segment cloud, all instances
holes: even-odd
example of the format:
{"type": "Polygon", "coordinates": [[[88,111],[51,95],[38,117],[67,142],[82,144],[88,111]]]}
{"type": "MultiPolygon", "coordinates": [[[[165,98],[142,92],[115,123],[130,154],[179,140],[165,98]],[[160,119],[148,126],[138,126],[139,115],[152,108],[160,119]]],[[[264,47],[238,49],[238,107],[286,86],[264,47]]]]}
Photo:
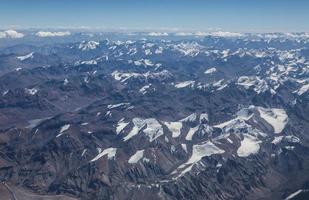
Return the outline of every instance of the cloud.
{"type": "Polygon", "coordinates": [[[194,33],[186,32],[178,32],[174,34],[176,35],[174,36],[192,36],[193,34],[194,33]]]}
{"type": "Polygon", "coordinates": [[[24,36],[24,34],[22,33],[20,33],[14,30],[5,30],[7,31],[0,32],[0,38],[23,38],[24,36]]]}
{"type": "Polygon", "coordinates": [[[212,32],[211,34],[212,36],[225,37],[242,37],[243,35],[244,34],[233,32],[227,32],[220,31],[216,32],[212,32]]]}
{"type": "Polygon", "coordinates": [[[201,31],[197,32],[196,31],[195,36],[206,36],[210,35],[210,33],[204,32],[199,32],[201,31]]]}
{"type": "Polygon", "coordinates": [[[151,32],[147,34],[150,36],[156,36],[154,37],[163,36],[168,36],[168,33],[164,32],[163,33],[159,32],[151,32]]]}
{"type": "Polygon", "coordinates": [[[196,31],[195,36],[208,36],[223,37],[240,37],[244,36],[243,34],[235,32],[230,32],[218,31],[216,32],[197,32],[196,31]]]}
{"type": "Polygon", "coordinates": [[[65,32],[48,32],[40,31],[35,34],[35,35],[39,37],[58,37],[67,36],[71,35],[71,33],[67,31],[65,32]]]}

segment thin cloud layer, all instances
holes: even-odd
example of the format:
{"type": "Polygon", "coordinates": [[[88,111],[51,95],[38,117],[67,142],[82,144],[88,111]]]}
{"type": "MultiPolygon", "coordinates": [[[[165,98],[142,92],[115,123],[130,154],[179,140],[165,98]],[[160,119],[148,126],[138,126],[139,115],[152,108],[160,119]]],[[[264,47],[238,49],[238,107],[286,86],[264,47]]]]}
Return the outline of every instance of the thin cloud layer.
{"type": "Polygon", "coordinates": [[[219,32],[214,32],[211,34],[212,36],[223,37],[242,37],[243,35],[244,34],[233,32],[229,32],[217,31],[219,32]]]}
{"type": "Polygon", "coordinates": [[[67,31],[65,32],[48,32],[40,31],[36,33],[36,36],[41,37],[60,37],[67,36],[71,35],[71,33],[67,31]]]}
{"type": "Polygon", "coordinates": [[[151,32],[147,34],[150,36],[156,37],[163,36],[168,36],[168,33],[164,32],[163,33],[159,32],[151,32]]]}

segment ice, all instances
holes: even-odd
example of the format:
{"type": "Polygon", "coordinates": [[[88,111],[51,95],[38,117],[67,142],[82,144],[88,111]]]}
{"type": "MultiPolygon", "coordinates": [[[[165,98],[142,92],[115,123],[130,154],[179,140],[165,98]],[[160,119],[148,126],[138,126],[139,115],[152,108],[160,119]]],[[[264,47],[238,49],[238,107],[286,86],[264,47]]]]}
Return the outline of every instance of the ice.
{"type": "Polygon", "coordinates": [[[207,74],[211,74],[216,72],[218,70],[215,68],[210,68],[208,69],[203,73],[207,74]]]}
{"type": "Polygon", "coordinates": [[[199,125],[195,127],[189,129],[188,133],[185,139],[189,141],[191,141],[193,137],[194,134],[198,131],[199,127],[199,125]]]}
{"type": "Polygon", "coordinates": [[[274,131],[274,133],[281,133],[282,131],[285,127],[288,121],[288,117],[284,109],[277,109],[275,108],[271,109],[260,107],[258,107],[258,110],[260,114],[261,119],[262,118],[269,124],[273,127],[274,131]]]}
{"type": "Polygon", "coordinates": [[[59,137],[66,131],[70,128],[70,124],[65,124],[67,125],[63,125],[60,130],[58,135],[55,137],[59,137]]]}
{"type": "Polygon", "coordinates": [[[132,155],[128,161],[128,163],[133,164],[137,163],[138,161],[142,159],[144,154],[144,150],[139,150],[133,155],[132,155]]]}
{"type": "Polygon", "coordinates": [[[194,81],[184,81],[186,82],[181,82],[175,85],[176,88],[182,88],[186,87],[191,86],[196,82],[194,81]]]}
{"type": "Polygon", "coordinates": [[[99,154],[90,161],[91,162],[93,162],[99,159],[105,155],[107,155],[107,157],[109,160],[114,159],[116,154],[117,148],[113,148],[111,147],[109,148],[108,148],[102,151],[102,149],[101,148],[97,148],[99,154]]]}
{"type": "Polygon", "coordinates": [[[130,123],[128,122],[124,122],[124,118],[123,118],[120,120],[119,121],[116,128],[116,133],[118,134],[130,123]]]}
{"type": "Polygon", "coordinates": [[[172,133],[172,137],[175,138],[180,136],[182,127],[182,122],[164,122],[164,123],[167,127],[172,133]]]}
{"type": "Polygon", "coordinates": [[[249,155],[258,153],[258,152],[260,148],[259,142],[260,143],[262,142],[257,139],[257,138],[253,136],[248,134],[244,134],[244,138],[241,142],[241,144],[237,151],[237,155],[240,157],[248,157],[249,155]]]}
{"type": "Polygon", "coordinates": [[[31,53],[30,53],[26,55],[17,57],[18,60],[23,61],[28,59],[32,59],[34,56],[33,57],[34,52],[33,52],[31,53]]]}

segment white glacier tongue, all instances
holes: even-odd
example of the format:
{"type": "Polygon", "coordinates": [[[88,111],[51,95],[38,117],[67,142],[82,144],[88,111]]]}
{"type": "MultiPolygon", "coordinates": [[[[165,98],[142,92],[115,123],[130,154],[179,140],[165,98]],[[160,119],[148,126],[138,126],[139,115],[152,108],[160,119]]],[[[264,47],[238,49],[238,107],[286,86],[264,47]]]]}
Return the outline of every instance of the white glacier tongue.
{"type": "Polygon", "coordinates": [[[246,157],[252,154],[257,154],[260,148],[259,142],[260,144],[261,142],[261,141],[257,139],[257,138],[253,136],[248,134],[244,134],[244,138],[241,142],[241,144],[237,151],[237,155],[240,157],[246,157]]]}
{"type": "Polygon", "coordinates": [[[281,133],[282,131],[285,127],[288,121],[288,117],[285,111],[286,110],[274,108],[268,108],[258,107],[258,110],[260,114],[260,117],[273,127],[274,131],[274,133],[281,133]]]}

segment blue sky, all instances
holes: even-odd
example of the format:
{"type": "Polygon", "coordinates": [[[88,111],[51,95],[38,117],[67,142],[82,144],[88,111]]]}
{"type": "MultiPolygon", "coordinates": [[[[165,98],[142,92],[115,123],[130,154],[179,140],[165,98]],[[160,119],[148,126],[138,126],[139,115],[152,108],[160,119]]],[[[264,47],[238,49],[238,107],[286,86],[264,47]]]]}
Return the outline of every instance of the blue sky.
{"type": "Polygon", "coordinates": [[[42,28],[65,27],[83,27],[113,29],[123,28],[130,29],[159,29],[204,30],[221,29],[227,31],[251,31],[255,32],[270,31],[309,31],[309,0],[0,0],[0,27],[16,26],[21,28],[26,27],[42,28]]]}

